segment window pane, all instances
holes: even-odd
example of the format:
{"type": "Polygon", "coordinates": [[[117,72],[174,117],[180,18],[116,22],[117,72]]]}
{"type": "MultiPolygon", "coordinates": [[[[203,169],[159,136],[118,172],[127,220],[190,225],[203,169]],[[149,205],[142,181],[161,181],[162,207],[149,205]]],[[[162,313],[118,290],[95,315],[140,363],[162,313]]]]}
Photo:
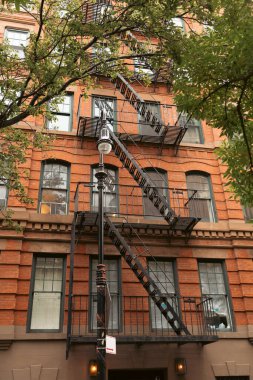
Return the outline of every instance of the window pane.
{"type": "MultiPolygon", "coordinates": [[[[111,305],[109,317],[109,329],[116,330],[114,329],[119,329],[120,310],[119,299],[119,279],[118,260],[110,259],[105,259],[106,271],[107,283],[110,291],[111,301],[111,305]]],[[[92,285],[91,289],[92,293],[91,300],[91,305],[92,307],[90,319],[91,323],[91,329],[96,329],[97,324],[96,319],[97,308],[96,283],[96,271],[98,262],[95,258],[92,261],[92,271],[91,273],[92,277],[91,281],[92,285]]]]}
{"type": "Polygon", "coordinates": [[[182,113],[179,116],[178,121],[178,125],[179,125],[183,128],[187,127],[187,129],[182,141],[182,142],[191,143],[202,143],[201,138],[201,123],[197,120],[193,118],[189,119],[189,115],[182,113]]]}
{"type": "MultiPolygon", "coordinates": [[[[107,178],[105,179],[104,198],[104,208],[105,212],[112,213],[117,213],[118,211],[118,187],[116,184],[116,170],[114,170],[110,168],[105,168],[105,172],[107,173],[107,178]]],[[[93,211],[98,211],[98,190],[96,185],[97,181],[97,179],[95,175],[99,170],[99,168],[93,168],[93,176],[92,174],[94,187],[92,189],[92,198],[91,207],[93,211]]]]}
{"type": "Polygon", "coordinates": [[[193,217],[200,217],[202,221],[207,221],[214,222],[215,218],[213,202],[211,195],[210,184],[209,177],[201,175],[195,174],[187,174],[187,184],[188,194],[189,198],[193,197],[192,201],[189,204],[190,215],[193,217]]]}
{"type": "MultiPolygon", "coordinates": [[[[150,125],[150,123],[146,122],[143,117],[142,118],[139,114],[139,126],[140,134],[143,135],[156,136],[158,135],[155,131],[150,125]]],[[[151,111],[152,115],[157,117],[160,118],[160,105],[155,103],[147,103],[146,101],[146,105],[147,105],[149,110],[151,111]]]]}
{"type": "Polygon", "coordinates": [[[216,328],[222,329],[231,328],[231,321],[229,308],[228,301],[228,296],[226,293],[225,282],[223,272],[222,263],[208,262],[210,263],[199,263],[199,267],[202,295],[210,297],[213,299],[213,308],[214,316],[206,318],[208,323],[216,328]]]}
{"type": "Polygon", "coordinates": [[[70,129],[70,115],[57,115],[56,118],[56,120],[50,121],[48,123],[48,129],[53,130],[65,131],[69,131],[70,129]]]}
{"type": "Polygon", "coordinates": [[[37,329],[41,330],[46,329],[50,330],[59,329],[62,294],[63,261],[63,258],[45,257],[37,257],[35,263],[36,266],[35,271],[35,275],[32,304],[31,329],[37,329]]]}
{"type": "Polygon", "coordinates": [[[31,329],[46,329],[44,330],[56,329],[58,330],[60,326],[60,317],[61,297],[61,293],[41,293],[35,292],[33,298],[32,316],[31,323],[31,329]]]}
{"type": "MultiPolygon", "coordinates": [[[[161,173],[157,171],[153,170],[146,170],[147,173],[149,177],[152,181],[154,186],[158,189],[159,193],[164,195],[166,197],[167,193],[166,188],[165,173],[161,173]]],[[[162,219],[161,213],[159,211],[154,205],[150,199],[148,198],[146,194],[143,194],[143,196],[144,216],[147,218],[152,217],[160,218],[162,219]]]]}
{"type": "Polygon", "coordinates": [[[6,29],[5,37],[13,48],[21,59],[24,58],[24,53],[23,49],[28,43],[29,33],[25,31],[21,31],[9,29],[6,29]]]}
{"type": "Polygon", "coordinates": [[[112,130],[114,129],[115,125],[115,113],[116,109],[115,104],[115,100],[110,98],[100,97],[93,97],[93,107],[94,117],[101,117],[101,111],[105,112],[107,121],[107,126],[112,130]]]}
{"type": "MultiPolygon", "coordinates": [[[[169,261],[156,261],[158,262],[149,261],[148,266],[150,276],[155,282],[162,294],[164,294],[169,302],[173,307],[174,309],[178,310],[178,303],[176,297],[175,285],[174,280],[173,263],[169,261]]],[[[150,303],[150,309],[152,324],[152,328],[165,329],[171,328],[168,322],[161,312],[155,304],[151,298],[150,303]]]]}

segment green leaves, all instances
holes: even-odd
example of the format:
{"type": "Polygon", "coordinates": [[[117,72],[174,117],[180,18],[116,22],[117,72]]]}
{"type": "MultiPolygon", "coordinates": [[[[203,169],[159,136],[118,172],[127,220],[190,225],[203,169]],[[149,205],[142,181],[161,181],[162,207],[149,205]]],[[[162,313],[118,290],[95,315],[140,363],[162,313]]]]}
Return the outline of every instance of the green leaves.
{"type": "Polygon", "coordinates": [[[176,67],[175,76],[176,101],[180,109],[184,110],[198,118],[205,119],[212,126],[220,129],[222,135],[229,139],[219,150],[219,156],[228,167],[226,174],[229,183],[236,195],[245,204],[253,204],[253,187],[252,183],[253,165],[253,153],[252,149],[253,139],[252,129],[253,107],[253,71],[252,67],[253,57],[253,21],[251,3],[243,0],[223,0],[218,3],[209,19],[214,28],[197,35],[191,34],[181,54],[182,62],[176,67]]]}

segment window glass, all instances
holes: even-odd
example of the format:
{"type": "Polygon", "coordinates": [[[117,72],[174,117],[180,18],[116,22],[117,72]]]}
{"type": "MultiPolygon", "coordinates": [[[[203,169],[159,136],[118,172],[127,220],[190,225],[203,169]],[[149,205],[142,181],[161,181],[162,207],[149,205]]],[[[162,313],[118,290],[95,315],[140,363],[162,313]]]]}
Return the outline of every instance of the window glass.
{"type": "Polygon", "coordinates": [[[105,112],[106,116],[107,123],[107,127],[111,129],[111,130],[115,130],[116,126],[116,103],[115,99],[111,98],[102,97],[98,96],[94,96],[93,99],[93,116],[96,117],[101,117],[101,111],[105,112]]]}
{"type": "Polygon", "coordinates": [[[209,177],[201,174],[187,174],[187,184],[188,194],[190,201],[188,203],[190,211],[190,216],[197,217],[201,218],[201,221],[214,222],[216,221],[213,200],[211,194],[210,182],[209,177]]]}
{"type": "Polygon", "coordinates": [[[181,29],[182,30],[184,30],[184,20],[180,17],[175,17],[171,19],[173,24],[175,24],[173,25],[181,29]]]}
{"type": "MultiPolygon", "coordinates": [[[[178,301],[176,296],[175,283],[173,264],[173,262],[169,261],[162,261],[148,261],[148,268],[150,276],[155,282],[161,292],[167,299],[173,308],[178,311],[178,301]]],[[[166,318],[162,314],[152,299],[150,301],[150,306],[152,325],[152,329],[166,329],[171,328],[166,318]]]]}
{"type": "MultiPolygon", "coordinates": [[[[107,283],[110,293],[111,298],[111,302],[109,318],[108,329],[111,330],[119,329],[120,325],[120,296],[119,273],[119,263],[118,259],[105,259],[104,261],[106,268],[106,273],[107,283]]],[[[91,312],[90,319],[91,329],[94,330],[97,328],[96,313],[97,315],[97,299],[96,276],[98,262],[96,259],[92,259],[91,284],[91,312]]]]}
{"type": "MultiPolygon", "coordinates": [[[[166,178],[166,174],[162,172],[158,171],[154,169],[145,169],[144,171],[146,172],[154,185],[159,192],[159,193],[164,195],[167,199],[168,192],[166,178]]],[[[145,218],[163,218],[161,214],[157,208],[156,208],[152,202],[147,196],[144,192],[143,194],[143,198],[144,214],[145,218]]]]}
{"type": "Polygon", "coordinates": [[[63,215],[67,213],[68,191],[68,166],[62,164],[56,163],[45,163],[43,167],[43,171],[41,183],[42,183],[41,189],[40,210],[41,214],[59,214],[63,215]]]}
{"type": "Polygon", "coordinates": [[[223,329],[231,329],[231,320],[228,300],[228,296],[225,284],[223,266],[221,262],[199,262],[199,271],[202,295],[213,299],[213,307],[214,317],[207,317],[208,323],[216,328],[223,329]]]}
{"type": "Polygon", "coordinates": [[[187,129],[183,138],[182,142],[189,143],[195,143],[195,144],[199,143],[203,143],[201,124],[199,120],[192,118],[188,120],[188,115],[182,112],[179,116],[177,124],[183,128],[187,127],[187,129]]]}
{"type": "Polygon", "coordinates": [[[7,203],[7,187],[4,181],[3,180],[1,181],[0,179],[0,210],[6,207],[7,203]]]}
{"type": "Polygon", "coordinates": [[[138,57],[135,57],[134,60],[134,71],[137,76],[146,75],[150,76],[151,78],[154,74],[154,72],[146,62],[142,59],[138,57]]]}
{"type": "MultiPolygon", "coordinates": [[[[139,133],[142,135],[156,136],[158,135],[152,127],[151,127],[150,123],[146,122],[144,118],[142,116],[138,115],[139,121],[139,133]]],[[[160,120],[160,104],[156,103],[151,103],[145,102],[146,106],[147,105],[149,110],[151,111],[152,115],[158,117],[160,120]]]]}
{"type": "Polygon", "coordinates": [[[19,58],[23,59],[24,57],[24,47],[26,47],[28,43],[29,33],[30,32],[18,30],[8,28],[5,32],[5,37],[6,39],[16,52],[18,54],[19,58]]]}
{"type": "Polygon", "coordinates": [[[63,99],[63,102],[58,105],[58,111],[53,113],[55,120],[50,121],[49,120],[47,125],[48,129],[53,130],[66,131],[66,132],[71,130],[72,114],[72,101],[73,95],[65,95],[63,99]]]}
{"type": "Polygon", "coordinates": [[[59,330],[60,328],[63,292],[63,282],[64,260],[63,258],[55,257],[36,257],[34,261],[35,269],[34,280],[32,292],[32,300],[31,313],[30,330],[59,330]]]}
{"type": "MultiPolygon", "coordinates": [[[[104,198],[104,211],[110,213],[117,213],[118,211],[118,185],[116,184],[117,178],[117,171],[114,169],[105,167],[105,171],[107,174],[107,178],[105,179],[104,198]]],[[[92,171],[93,176],[93,180],[92,181],[94,186],[92,189],[92,210],[94,211],[98,211],[98,189],[96,183],[97,183],[97,179],[95,175],[99,170],[99,168],[93,168],[92,171]]]]}

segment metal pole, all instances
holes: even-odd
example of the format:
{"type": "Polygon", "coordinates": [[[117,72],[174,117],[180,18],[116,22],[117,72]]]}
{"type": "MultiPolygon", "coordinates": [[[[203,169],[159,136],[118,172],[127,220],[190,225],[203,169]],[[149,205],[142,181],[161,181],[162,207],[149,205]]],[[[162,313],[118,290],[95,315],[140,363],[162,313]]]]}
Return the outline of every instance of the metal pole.
{"type": "Polygon", "coordinates": [[[106,380],[106,332],[105,309],[106,303],[105,299],[106,295],[106,274],[104,262],[104,211],[103,202],[104,182],[107,176],[104,170],[103,157],[102,153],[100,156],[99,170],[95,175],[98,181],[97,185],[99,194],[98,215],[99,222],[98,229],[98,255],[97,276],[96,280],[97,290],[97,350],[98,372],[98,380],[106,380]]]}

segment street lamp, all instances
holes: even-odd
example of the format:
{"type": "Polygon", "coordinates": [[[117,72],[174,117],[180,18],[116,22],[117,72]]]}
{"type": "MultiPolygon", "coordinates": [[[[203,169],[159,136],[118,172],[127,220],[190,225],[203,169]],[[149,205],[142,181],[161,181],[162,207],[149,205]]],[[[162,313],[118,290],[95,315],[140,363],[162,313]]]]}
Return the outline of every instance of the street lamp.
{"type": "Polygon", "coordinates": [[[98,219],[99,223],[98,228],[98,259],[96,283],[97,287],[97,350],[98,372],[98,380],[106,380],[106,363],[105,359],[106,355],[106,327],[105,314],[106,300],[105,302],[106,294],[106,272],[104,262],[104,209],[103,200],[105,179],[107,178],[107,174],[104,169],[103,154],[109,154],[112,148],[112,140],[111,142],[109,131],[106,125],[106,113],[102,111],[102,126],[100,132],[100,136],[97,145],[100,154],[99,165],[99,170],[95,175],[98,181],[97,185],[99,198],[98,199],[98,219]]]}

